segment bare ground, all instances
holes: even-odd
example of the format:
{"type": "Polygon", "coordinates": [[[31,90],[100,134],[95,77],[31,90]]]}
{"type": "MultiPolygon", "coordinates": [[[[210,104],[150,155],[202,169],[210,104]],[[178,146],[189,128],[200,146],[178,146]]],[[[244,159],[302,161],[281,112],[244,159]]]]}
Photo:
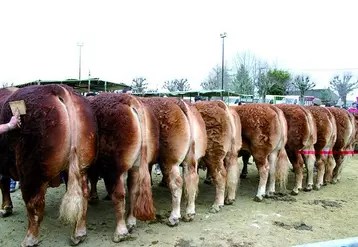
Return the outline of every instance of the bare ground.
{"type": "MultiPolygon", "coordinates": [[[[335,185],[324,186],[320,191],[302,192],[296,197],[288,195],[271,199],[266,199],[260,203],[252,201],[259,183],[255,165],[249,165],[249,178],[241,180],[236,201],[233,206],[226,206],[217,214],[208,213],[215,196],[215,190],[213,186],[204,184],[205,172],[201,171],[200,190],[197,200],[197,215],[193,222],[180,222],[179,226],[171,228],[159,221],[150,223],[139,222],[130,240],[116,244],[110,241],[115,227],[115,216],[111,202],[102,200],[97,204],[89,206],[88,219],[88,237],[80,246],[169,246],[184,247],[207,246],[253,247],[266,246],[287,246],[356,236],[358,193],[358,170],[355,165],[358,160],[357,156],[349,161],[343,171],[342,181],[335,185]]],[[[47,193],[45,215],[40,232],[40,246],[47,246],[56,247],[69,245],[69,240],[71,229],[61,224],[57,218],[61,198],[66,187],[62,185],[58,188],[50,188],[47,193]]],[[[26,211],[19,190],[12,194],[14,206],[14,215],[1,219],[0,230],[0,246],[19,246],[26,233],[27,223],[26,211]]],[[[153,175],[154,181],[153,191],[158,218],[164,218],[169,214],[171,202],[169,190],[158,186],[161,176],[153,175]]],[[[106,194],[101,180],[99,184],[99,198],[104,198],[106,194]]],[[[294,175],[291,171],[288,188],[293,188],[294,175]]]]}

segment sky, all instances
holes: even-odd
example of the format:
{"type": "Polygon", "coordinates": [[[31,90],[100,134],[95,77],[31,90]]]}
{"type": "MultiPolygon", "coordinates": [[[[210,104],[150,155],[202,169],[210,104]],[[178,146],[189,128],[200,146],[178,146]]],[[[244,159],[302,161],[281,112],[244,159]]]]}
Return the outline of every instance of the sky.
{"type": "MultiPolygon", "coordinates": [[[[353,80],[357,80],[358,70],[358,55],[356,22],[356,13],[358,2],[345,0],[330,1],[284,0],[257,1],[223,0],[217,1],[183,0],[179,1],[165,0],[99,1],[83,0],[41,1],[37,0],[27,1],[0,1],[0,85],[4,82],[18,84],[35,80],[61,80],[78,77],[79,65],[79,51],[78,42],[83,42],[82,53],[82,78],[88,78],[89,70],[92,77],[97,77],[105,80],[130,84],[133,77],[146,77],[150,88],[161,88],[164,81],[179,78],[187,78],[193,89],[200,89],[200,84],[217,64],[221,65],[222,45],[220,33],[226,32],[225,45],[225,62],[230,67],[237,54],[248,51],[282,69],[287,69],[296,74],[306,73],[310,75],[318,88],[327,88],[332,77],[349,69],[354,75],[353,80]]],[[[357,89],[348,98],[358,96],[357,89]]]]}

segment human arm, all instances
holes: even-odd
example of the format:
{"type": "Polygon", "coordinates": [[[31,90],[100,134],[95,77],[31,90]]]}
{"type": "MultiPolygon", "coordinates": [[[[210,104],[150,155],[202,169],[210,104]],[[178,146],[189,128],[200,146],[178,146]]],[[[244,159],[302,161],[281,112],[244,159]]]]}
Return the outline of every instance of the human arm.
{"type": "Polygon", "coordinates": [[[20,116],[17,112],[11,119],[8,123],[0,125],[0,134],[2,134],[19,127],[21,126],[21,121],[20,116]]]}

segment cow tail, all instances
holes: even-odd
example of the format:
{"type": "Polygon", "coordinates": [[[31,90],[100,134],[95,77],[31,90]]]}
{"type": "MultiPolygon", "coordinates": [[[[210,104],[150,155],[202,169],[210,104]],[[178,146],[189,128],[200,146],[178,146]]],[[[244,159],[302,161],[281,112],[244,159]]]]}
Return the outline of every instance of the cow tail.
{"type": "Polygon", "coordinates": [[[288,128],[286,119],[281,109],[276,108],[279,119],[279,123],[282,129],[281,134],[281,139],[279,145],[279,150],[276,168],[276,176],[279,182],[280,187],[281,191],[287,190],[286,189],[286,187],[288,179],[289,165],[289,161],[285,147],[287,142],[287,140],[288,128]]]}
{"type": "Polygon", "coordinates": [[[149,170],[148,158],[147,148],[148,150],[147,141],[148,141],[147,134],[147,120],[144,108],[137,100],[135,100],[134,105],[134,109],[137,113],[139,119],[141,132],[141,143],[140,160],[139,167],[133,169],[138,169],[138,174],[135,178],[135,181],[132,181],[132,183],[136,183],[137,189],[134,196],[134,208],[133,215],[138,219],[143,221],[147,220],[151,220],[155,219],[155,212],[153,200],[152,195],[151,182],[151,178],[149,170]]]}
{"type": "Polygon", "coordinates": [[[72,224],[74,224],[83,217],[83,211],[85,204],[85,200],[88,199],[84,197],[83,187],[82,183],[86,183],[86,181],[83,181],[83,175],[81,174],[81,170],[79,157],[76,148],[78,144],[77,133],[77,120],[75,107],[71,98],[71,94],[68,90],[61,86],[59,86],[59,90],[56,94],[59,100],[63,105],[67,112],[69,121],[68,123],[70,128],[69,132],[71,141],[69,153],[68,178],[67,190],[61,202],[59,214],[62,221],[72,224]]]}
{"type": "Polygon", "coordinates": [[[73,146],[70,152],[69,163],[68,181],[67,190],[62,200],[60,208],[60,219],[67,223],[74,224],[80,219],[82,218],[83,214],[84,199],[83,195],[82,186],[80,182],[80,176],[79,161],[76,148],[73,146]]]}

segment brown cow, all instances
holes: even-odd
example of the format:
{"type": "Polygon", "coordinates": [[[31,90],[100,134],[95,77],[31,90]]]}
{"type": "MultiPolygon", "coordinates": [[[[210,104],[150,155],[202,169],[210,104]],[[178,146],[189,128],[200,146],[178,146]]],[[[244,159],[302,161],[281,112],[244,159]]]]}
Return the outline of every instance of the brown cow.
{"type": "Polygon", "coordinates": [[[352,156],[353,146],[355,142],[355,136],[356,132],[355,123],[355,119],[353,115],[346,110],[341,108],[331,107],[326,108],[332,113],[335,119],[337,127],[337,138],[333,148],[333,154],[335,161],[336,165],[332,171],[332,169],[326,170],[325,177],[325,181],[326,183],[330,182],[335,183],[340,180],[341,172],[344,164],[347,159],[352,156]]]}
{"type": "Polygon", "coordinates": [[[314,151],[314,145],[317,141],[317,131],[315,122],[311,113],[302,106],[291,104],[277,104],[275,106],[282,110],[286,119],[288,127],[288,140],[286,146],[286,151],[295,171],[296,177],[296,183],[292,193],[293,195],[297,195],[302,188],[303,173],[302,171],[304,162],[306,164],[307,174],[307,184],[305,190],[308,191],[312,190],[313,186],[313,171],[316,158],[314,152],[305,152],[308,151],[314,151]],[[303,150],[303,153],[298,152],[303,150]]]}
{"type": "Polygon", "coordinates": [[[92,198],[97,198],[97,193],[96,186],[98,178],[98,173],[94,171],[100,171],[104,179],[108,193],[111,197],[114,205],[117,218],[117,225],[112,240],[118,242],[125,239],[130,235],[125,222],[125,176],[128,172],[128,184],[131,218],[128,219],[130,228],[134,227],[136,223],[135,219],[146,220],[150,220],[155,218],[148,164],[152,164],[156,161],[159,142],[155,139],[159,134],[159,130],[155,130],[155,126],[151,127],[151,120],[148,115],[145,108],[135,97],[127,94],[103,93],[97,96],[89,98],[92,107],[98,122],[99,144],[99,156],[95,165],[90,168],[89,174],[91,182],[91,194],[92,198]]]}
{"type": "Polygon", "coordinates": [[[285,148],[287,140],[287,123],[282,111],[276,107],[268,104],[263,104],[256,103],[237,106],[230,106],[236,111],[240,117],[242,129],[242,149],[250,152],[254,158],[258,171],[259,169],[260,180],[257,193],[254,201],[262,201],[263,197],[266,193],[266,185],[270,173],[268,193],[267,196],[272,196],[275,191],[275,185],[276,177],[277,175],[283,188],[286,185],[288,172],[289,163],[285,148]]]}
{"type": "Polygon", "coordinates": [[[317,141],[314,146],[316,157],[316,162],[318,170],[316,184],[314,185],[314,189],[319,190],[324,183],[324,176],[326,168],[331,173],[335,166],[335,161],[332,154],[332,150],[337,138],[337,128],[335,118],[327,108],[318,106],[305,106],[312,114],[314,118],[316,123],[317,135],[317,141]]]}
{"type": "Polygon", "coordinates": [[[139,98],[145,106],[149,108],[158,120],[160,131],[159,139],[160,141],[158,162],[163,174],[163,179],[170,189],[172,196],[172,211],[170,215],[168,225],[173,226],[177,225],[181,217],[180,206],[183,182],[180,175],[179,166],[181,163],[183,166],[183,175],[185,184],[186,210],[184,220],[189,221],[193,220],[195,213],[195,201],[197,194],[199,177],[197,172],[198,162],[205,154],[207,144],[205,124],[200,114],[193,105],[185,101],[177,99],[169,98],[154,97],[152,98],[139,98]]]}
{"type": "Polygon", "coordinates": [[[238,169],[237,154],[242,144],[240,119],[237,113],[233,110],[227,107],[225,103],[221,101],[200,101],[194,104],[200,113],[205,122],[208,141],[205,157],[202,159],[208,169],[208,174],[212,177],[216,187],[216,198],[211,210],[213,212],[218,212],[224,204],[231,204],[234,202],[236,195],[236,189],[238,181],[238,169]]]}
{"type": "MultiPolygon", "coordinates": [[[[37,244],[40,224],[43,219],[45,204],[45,193],[52,180],[59,178],[61,171],[69,170],[68,189],[63,197],[60,209],[60,218],[76,226],[70,239],[75,244],[82,242],[86,236],[86,222],[88,191],[86,170],[95,158],[96,152],[96,122],[88,101],[69,87],[64,85],[47,85],[45,86],[31,86],[19,89],[12,94],[6,101],[1,113],[0,122],[7,122],[12,115],[9,105],[9,101],[24,100],[26,104],[27,114],[21,117],[22,125],[21,129],[15,130],[2,136],[1,141],[3,145],[7,145],[7,149],[1,149],[0,173],[5,177],[12,177],[16,180],[19,179],[21,186],[22,196],[27,208],[28,220],[28,230],[22,246],[33,246],[37,244]]],[[[9,190],[8,184],[3,184],[2,193],[9,190]]]]}

